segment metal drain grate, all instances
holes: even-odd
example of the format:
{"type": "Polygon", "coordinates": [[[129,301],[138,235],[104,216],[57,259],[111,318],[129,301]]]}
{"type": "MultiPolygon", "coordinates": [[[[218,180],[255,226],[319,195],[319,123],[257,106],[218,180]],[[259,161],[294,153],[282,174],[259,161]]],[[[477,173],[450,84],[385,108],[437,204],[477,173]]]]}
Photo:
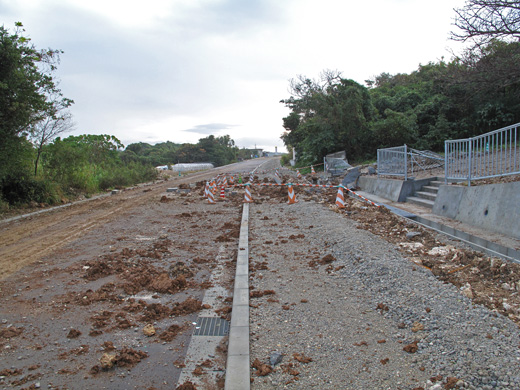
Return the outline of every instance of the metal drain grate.
{"type": "Polygon", "coordinates": [[[196,336],[224,336],[228,334],[229,330],[229,321],[216,317],[199,317],[196,322],[195,329],[193,335],[196,336]]]}

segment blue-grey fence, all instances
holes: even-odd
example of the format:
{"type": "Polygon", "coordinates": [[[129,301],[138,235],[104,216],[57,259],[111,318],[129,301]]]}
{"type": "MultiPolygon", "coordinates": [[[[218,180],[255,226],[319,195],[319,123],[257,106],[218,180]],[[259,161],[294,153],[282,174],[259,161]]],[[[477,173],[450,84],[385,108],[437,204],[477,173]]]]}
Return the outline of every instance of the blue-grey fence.
{"type": "Polygon", "coordinates": [[[520,127],[520,122],[513,125],[500,129],[475,137],[463,139],[445,141],[445,181],[467,181],[470,186],[472,180],[496,177],[516,174],[520,174],[520,151],[518,130],[520,127]]]}

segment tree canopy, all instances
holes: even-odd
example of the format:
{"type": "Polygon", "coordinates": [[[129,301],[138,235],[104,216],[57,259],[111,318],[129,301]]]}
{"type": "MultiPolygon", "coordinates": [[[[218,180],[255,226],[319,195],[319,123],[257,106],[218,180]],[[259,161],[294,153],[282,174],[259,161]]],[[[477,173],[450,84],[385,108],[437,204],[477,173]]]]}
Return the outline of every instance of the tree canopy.
{"type": "Polygon", "coordinates": [[[0,25],[0,179],[10,172],[16,171],[24,166],[16,162],[19,156],[17,152],[26,145],[26,137],[36,131],[38,124],[44,122],[50,118],[57,118],[60,112],[71,105],[73,101],[64,97],[58,87],[54,77],[61,51],[51,49],[39,50],[32,44],[30,39],[23,35],[24,31],[22,23],[16,23],[14,33],[0,25]]]}
{"type": "Polygon", "coordinates": [[[413,73],[392,75],[383,73],[366,82],[366,87],[342,77],[339,72],[325,71],[317,81],[301,75],[290,81],[290,97],[281,101],[291,110],[282,122],[286,131],[282,137],[287,147],[295,147],[300,164],[317,163],[328,153],[345,150],[349,159],[356,161],[375,156],[377,148],[397,146],[405,143],[415,148],[439,151],[443,150],[444,140],[474,136],[520,121],[520,43],[491,40],[477,56],[469,49],[462,58],[456,58],[449,62],[441,61],[420,66],[413,73]]]}
{"type": "Polygon", "coordinates": [[[211,135],[201,139],[195,144],[177,144],[170,142],[159,143],[155,145],[151,145],[143,142],[128,145],[123,153],[122,158],[126,160],[138,161],[151,164],[155,166],[179,163],[204,162],[212,163],[216,166],[228,164],[236,160],[236,153],[238,149],[229,135],[219,136],[211,135]]]}

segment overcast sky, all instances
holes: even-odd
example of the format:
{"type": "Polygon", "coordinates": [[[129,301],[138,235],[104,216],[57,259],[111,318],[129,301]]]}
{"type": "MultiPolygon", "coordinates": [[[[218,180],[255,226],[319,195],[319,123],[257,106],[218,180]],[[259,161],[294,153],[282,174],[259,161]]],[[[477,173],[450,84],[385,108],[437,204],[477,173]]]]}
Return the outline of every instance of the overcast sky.
{"type": "Polygon", "coordinates": [[[343,76],[361,83],[382,73],[410,73],[423,64],[452,58],[448,49],[458,51],[460,46],[447,38],[455,16],[453,8],[462,6],[465,0],[190,0],[0,0],[0,23],[12,30],[16,21],[21,21],[36,47],[64,50],[57,74],[65,96],[75,101],[72,111],[76,125],[75,134],[113,134],[126,145],[136,142],[156,143],[166,141],[196,143],[202,136],[229,134],[239,147],[260,147],[272,151],[285,149],[280,137],[283,132],[282,119],[289,112],[279,100],[289,97],[289,80],[301,74],[314,79],[325,69],[341,71],[343,76]]]}

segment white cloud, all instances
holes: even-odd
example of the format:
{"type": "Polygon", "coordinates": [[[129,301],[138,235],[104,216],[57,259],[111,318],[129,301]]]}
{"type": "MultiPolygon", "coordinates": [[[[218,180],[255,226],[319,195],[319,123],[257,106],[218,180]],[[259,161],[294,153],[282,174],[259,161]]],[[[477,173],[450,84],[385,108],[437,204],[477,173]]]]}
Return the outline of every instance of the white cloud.
{"type": "Polygon", "coordinates": [[[361,82],[381,73],[409,73],[420,65],[449,55],[445,49],[456,44],[447,40],[454,14],[452,8],[462,5],[464,0],[441,0],[434,2],[414,0],[376,0],[369,2],[346,0],[150,0],[143,2],[104,0],[77,1],[71,0],[0,0],[0,9],[5,27],[11,27],[15,21],[22,21],[37,47],[59,48],[65,51],[58,71],[64,95],[77,101],[72,110],[77,126],[76,133],[112,133],[126,144],[133,142],[195,142],[215,126],[216,134],[229,134],[239,146],[253,147],[255,142],[265,149],[281,149],[282,119],[288,112],[279,101],[288,97],[288,80],[301,73],[315,79],[323,69],[338,69],[346,77],[361,82]]]}

